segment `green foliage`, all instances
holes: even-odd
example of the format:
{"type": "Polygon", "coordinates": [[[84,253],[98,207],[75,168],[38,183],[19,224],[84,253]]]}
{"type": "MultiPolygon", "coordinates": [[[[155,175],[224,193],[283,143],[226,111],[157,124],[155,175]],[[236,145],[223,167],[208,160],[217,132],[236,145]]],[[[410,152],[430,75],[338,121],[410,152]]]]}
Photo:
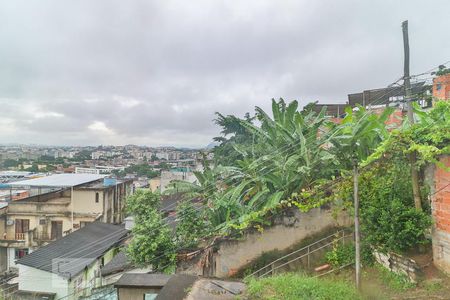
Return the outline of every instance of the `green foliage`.
{"type": "Polygon", "coordinates": [[[134,165],[127,167],[124,171],[114,170],[113,172],[116,176],[120,177],[124,177],[127,173],[135,173],[140,177],[144,176],[149,178],[153,178],[159,176],[159,172],[154,170],[152,166],[150,166],[147,164],[136,164],[138,165],[134,165]]]}
{"type": "Polygon", "coordinates": [[[127,212],[134,216],[135,225],[132,230],[133,238],[127,248],[127,253],[132,262],[138,266],[152,265],[153,269],[160,271],[168,271],[172,269],[176,262],[175,245],[172,238],[172,231],[163,220],[161,214],[158,209],[160,200],[160,195],[150,191],[138,190],[136,193],[128,198],[126,204],[127,212]]]}
{"type": "Polygon", "coordinates": [[[423,111],[415,105],[415,113],[420,120],[412,126],[406,126],[400,131],[394,131],[390,138],[384,141],[378,148],[367,160],[364,164],[367,165],[373,161],[378,160],[394,155],[403,155],[415,151],[417,155],[419,167],[431,162],[439,165],[437,166],[444,167],[436,159],[441,155],[450,153],[450,101],[437,101],[432,109],[428,111],[423,111]]]}
{"type": "Polygon", "coordinates": [[[133,215],[137,219],[146,217],[146,213],[155,210],[159,208],[160,204],[160,195],[157,193],[152,193],[151,191],[140,189],[138,189],[134,194],[127,198],[126,203],[126,210],[129,215],[133,215]]]}
{"type": "Polygon", "coordinates": [[[331,140],[333,146],[331,150],[335,155],[339,163],[341,169],[351,169],[355,164],[358,165],[362,161],[368,158],[379,145],[384,140],[389,136],[385,123],[389,116],[393,110],[390,108],[385,109],[382,114],[378,115],[374,113],[367,112],[365,108],[358,106],[356,111],[353,111],[351,107],[346,108],[346,115],[341,123],[336,125],[333,130],[333,136],[331,140]]]}
{"type": "Polygon", "coordinates": [[[325,258],[327,262],[335,268],[337,268],[346,265],[355,261],[355,249],[354,244],[348,244],[342,245],[342,243],[338,241],[338,242],[334,243],[333,248],[333,249],[325,254],[325,258]]]}
{"type": "Polygon", "coordinates": [[[39,169],[37,163],[33,163],[32,166],[24,170],[29,172],[38,173],[39,171],[39,169]]]}
{"type": "Polygon", "coordinates": [[[243,158],[242,154],[235,150],[235,145],[250,145],[254,141],[254,137],[248,129],[241,124],[244,122],[252,124],[255,118],[256,117],[251,117],[248,112],[243,119],[237,117],[232,115],[225,116],[217,112],[216,115],[215,124],[222,128],[221,132],[222,136],[213,138],[215,142],[221,143],[213,149],[214,157],[216,164],[227,165],[231,166],[235,165],[237,161],[243,158]]]}
{"type": "Polygon", "coordinates": [[[200,212],[196,209],[191,201],[186,200],[177,206],[177,216],[179,216],[179,221],[176,228],[176,241],[178,248],[192,248],[197,246],[200,240],[206,233],[206,229],[200,212]]]}
{"type": "Polygon", "coordinates": [[[444,65],[439,65],[438,70],[435,74],[438,76],[440,76],[445,75],[450,73],[450,68],[448,68],[444,65]]]}
{"type": "Polygon", "coordinates": [[[5,159],[2,164],[2,165],[4,168],[17,167],[19,163],[17,160],[11,159],[5,159]]]}
{"type": "Polygon", "coordinates": [[[378,264],[376,266],[379,272],[379,277],[381,281],[392,289],[396,291],[405,291],[414,287],[415,287],[415,284],[410,281],[406,275],[400,275],[393,272],[378,264]]]}
{"type": "Polygon", "coordinates": [[[423,282],[422,283],[426,291],[427,290],[429,292],[435,292],[443,289],[443,286],[441,281],[434,279],[436,280],[430,279],[432,280],[427,280],[423,282]]]}
{"type": "Polygon", "coordinates": [[[326,279],[321,279],[288,273],[286,274],[258,280],[254,279],[250,279],[248,286],[248,299],[275,300],[333,300],[362,299],[356,290],[348,283],[340,281],[334,281],[326,279]]]}
{"type": "Polygon", "coordinates": [[[404,172],[410,167],[405,160],[391,158],[390,163],[380,165],[370,171],[365,172],[362,176],[360,187],[361,201],[361,210],[362,228],[366,241],[376,247],[383,251],[405,251],[422,244],[427,243],[425,237],[425,233],[431,225],[431,218],[427,212],[423,212],[415,208],[412,192],[410,172],[404,172]]]}
{"type": "Polygon", "coordinates": [[[281,98],[279,102],[272,101],[272,118],[257,106],[255,117],[260,122],[258,126],[247,120],[235,120],[239,125],[240,132],[244,129],[248,136],[253,137],[243,144],[234,144],[234,150],[243,158],[234,162],[233,166],[228,168],[228,175],[225,180],[227,187],[217,199],[223,204],[230,205],[233,209],[228,211],[225,220],[232,221],[233,225],[227,228],[242,229],[244,224],[261,223],[264,214],[277,209],[282,200],[287,200],[294,192],[304,188],[310,188],[324,178],[330,178],[335,173],[333,166],[334,156],[329,153],[324,146],[328,143],[331,133],[323,129],[331,126],[323,111],[318,114],[312,111],[301,113],[297,110],[298,106],[297,100],[287,104],[281,98]]]}
{"type": "MultiPolygon", "coordinates": [[[[426,243],[425,234],[431,225],[431,218],[429,214],[429,207],[425,206],[424,212],[415,209],[408,162],[404,156],[391,156],[389,161],[376,163],[362,170],[359,180],[359,185],[361,204],[361,227],[365,242],[383,251],[390,251],[399,252],[406,251],[419,245],[426,243]]],[[[351,188],[352,184],[351,179],[346,179],[336,186],[335,194],[346,202],[350,202],[353,197],[351,188]]],[[[423,191],[424,196],[427,191],[423,191]]]]}

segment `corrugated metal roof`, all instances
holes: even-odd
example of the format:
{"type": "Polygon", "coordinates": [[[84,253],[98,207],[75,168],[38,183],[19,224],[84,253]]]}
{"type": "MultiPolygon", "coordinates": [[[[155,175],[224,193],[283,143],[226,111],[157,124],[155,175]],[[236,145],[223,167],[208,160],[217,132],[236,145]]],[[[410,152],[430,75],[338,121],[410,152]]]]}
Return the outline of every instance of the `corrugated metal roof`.
{"type": "Polygon", "coordinates": [[[89,174],[57,174],[39,178],[17,181],[9,183],[10,186],[19,186],[42,187],[72,187],[91,182],[101,179],[105,177],[105,175],[89,174]]]}
{"type": "Polygon", "coordinates": [[[125,238],[130,233],[121,226],[98,222],[94,222],[89,224],[82,228],[45,246],[18,260],[17,263],[53,273],[65,278],[71,278],[82,271],[93,262],[102,255],[125,238]]]}

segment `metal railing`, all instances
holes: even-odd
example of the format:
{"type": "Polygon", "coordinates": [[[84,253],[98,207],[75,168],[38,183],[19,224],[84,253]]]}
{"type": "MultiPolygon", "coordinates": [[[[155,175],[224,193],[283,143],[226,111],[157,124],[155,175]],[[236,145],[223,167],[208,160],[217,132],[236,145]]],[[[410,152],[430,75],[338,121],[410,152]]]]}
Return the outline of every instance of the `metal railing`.
{"type": "Polygon", "coordinates": [[[316,252],[331,246],[338,242],[345,244],[345,239],[349,237],[353,237],[353,232],[347,229],[342,229],[330,235],[318,240],[313,243],[291,252],[275,260],[263,267],[259,269],[247,276],[248,277],[254,276],[260,278],[271,274],[272,276],[275,272],[277,270],[306,257],[307,263],[307,268],[310,269],[311,265],[311,255],[316,252]],[[293,258],[286,261],[286,259],[291,257],[293,258]],[[299,255],[295,257],[293,257],[294,255],[299,255]]]}
{"type": "Polygon", "coordinates": [[[17,233],[16,231],[15,236],[15,240],[25,240],[25,233],[17,233]]]}

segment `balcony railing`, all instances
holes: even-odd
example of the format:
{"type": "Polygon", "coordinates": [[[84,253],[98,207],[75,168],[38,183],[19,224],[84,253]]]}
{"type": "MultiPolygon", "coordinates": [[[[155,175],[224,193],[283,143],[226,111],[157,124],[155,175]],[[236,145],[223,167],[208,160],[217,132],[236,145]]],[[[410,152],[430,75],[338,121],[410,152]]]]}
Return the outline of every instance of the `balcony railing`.
{"type": "Polygon", "coordinates": [[[25,233],[15,233],[15,240],[25,240],[25,233]]]}

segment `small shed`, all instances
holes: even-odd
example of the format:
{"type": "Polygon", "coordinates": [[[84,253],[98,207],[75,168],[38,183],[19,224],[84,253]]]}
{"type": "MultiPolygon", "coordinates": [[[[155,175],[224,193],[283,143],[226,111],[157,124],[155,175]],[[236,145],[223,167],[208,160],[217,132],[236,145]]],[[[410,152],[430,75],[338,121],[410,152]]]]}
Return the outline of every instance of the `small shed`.
{"type": "Polygon", "coordinates": [[[163,274],[153,274],[131,273],[125,273],[115,284],[114,286],[117,290],[118,300],[130,300],[141,299],[150,300],[155,299],[161,290],[167,283],[171,277],[171,275],[163,274]]]}

